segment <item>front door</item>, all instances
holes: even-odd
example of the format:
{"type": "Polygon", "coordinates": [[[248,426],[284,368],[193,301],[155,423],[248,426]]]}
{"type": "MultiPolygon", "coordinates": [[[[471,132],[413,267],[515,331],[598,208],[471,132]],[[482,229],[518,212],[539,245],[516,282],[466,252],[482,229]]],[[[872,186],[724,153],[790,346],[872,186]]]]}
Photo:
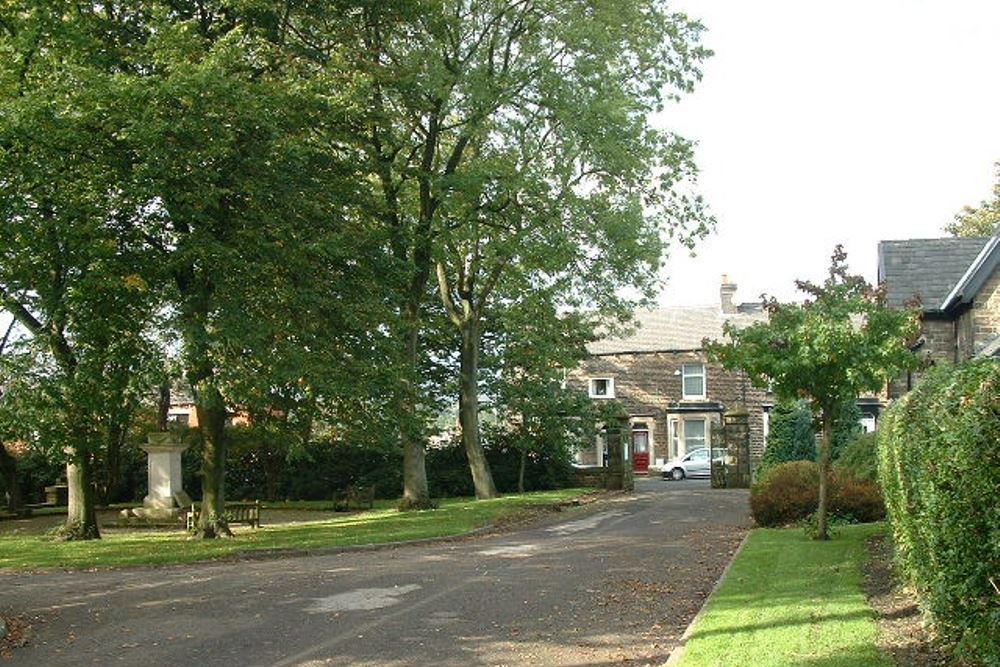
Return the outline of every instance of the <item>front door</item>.
{"type": "Polygon", "coordinates": [[[650,460],[649,449],[649,431],[645,428],[645,424],[640,424],[636,423],[633,427],[631,438],[632,438],[632,448],[635,472],[647,472],[650,460]]]}

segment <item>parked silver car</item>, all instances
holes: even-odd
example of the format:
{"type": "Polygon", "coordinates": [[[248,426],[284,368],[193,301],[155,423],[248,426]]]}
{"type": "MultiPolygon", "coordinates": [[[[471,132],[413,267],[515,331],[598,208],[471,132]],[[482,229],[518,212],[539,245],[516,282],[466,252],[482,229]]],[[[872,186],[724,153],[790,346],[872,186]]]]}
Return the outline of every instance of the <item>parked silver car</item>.
{"type": "Polygon", "coordinates": [[[710,457],[708,448],[697,448],[680,457],[671,460],[664,466],[662,474],[664,479],[682,480],[687,477],[709,477],[711,473],[710,457]]]}

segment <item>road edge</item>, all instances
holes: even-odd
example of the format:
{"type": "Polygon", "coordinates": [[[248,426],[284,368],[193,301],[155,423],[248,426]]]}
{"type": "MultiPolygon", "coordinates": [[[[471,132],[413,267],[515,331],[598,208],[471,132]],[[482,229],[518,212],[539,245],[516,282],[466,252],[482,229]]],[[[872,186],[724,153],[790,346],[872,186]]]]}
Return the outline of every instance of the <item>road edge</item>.
{"type": "Polygon", "coordinates": [[[733,564],[747,543],[754,528],[750,528],[738,546],[696,614],[680,637],[680,644],[672,650],[667,660],[661,667],[676,667],[685,654],[687,642],[694,633],[694,628],[701,619],[709,603],[728,575],[733,564]]]}

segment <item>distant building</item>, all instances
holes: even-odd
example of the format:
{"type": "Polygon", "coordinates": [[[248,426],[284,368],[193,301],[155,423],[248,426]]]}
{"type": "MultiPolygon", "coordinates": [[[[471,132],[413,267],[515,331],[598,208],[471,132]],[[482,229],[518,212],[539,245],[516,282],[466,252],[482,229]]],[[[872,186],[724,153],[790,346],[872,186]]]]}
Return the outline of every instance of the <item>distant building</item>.
{"type": "MultiPolygon", "coordinates": [[[[763,453],[767,427],[766,412],[771,403],[769,393],[753,387],[743,372],[726,371],[718,364],[708,361],[702,342],[705,338],[721,340],[723,324],[727,322],[739,327],[765,320],[766,316],[760,303],[734,303],[736,284],[723,275],[718,306],[670,307],[639,311],[635,317],[638,325],[632,335],[598,341],[589,346],[590,357],[568,375],[567,384],[586,392],[594,400],[617,399],[628,412],[634,464],[638,473],[661,466],[667,460],[718,441],[722,414],[736,404],[744,405],[750,413],[751,439],[751,457],[755,464],[763,453]]],[[[582,465],[603,465],[606,445],[599,438],[594,446],[579,453],[577,462],[582,465]]]]}

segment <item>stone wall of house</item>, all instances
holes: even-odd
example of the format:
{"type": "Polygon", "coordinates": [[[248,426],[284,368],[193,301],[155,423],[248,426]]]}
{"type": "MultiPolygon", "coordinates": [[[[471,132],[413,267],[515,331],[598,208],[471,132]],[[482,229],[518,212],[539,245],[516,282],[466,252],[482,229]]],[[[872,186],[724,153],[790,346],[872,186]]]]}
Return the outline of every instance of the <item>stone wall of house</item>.
{"type": "MultiPolygon", "coordinates": [[[[923,318],[920,325],[920,333],[925,342],[918,352],[928,365],[944,363],[954,363],[956,356],[956,333],[961,329],[961,323],[952,320],[942,319],[931,319],[923,318]]],[[[891,384],[888,398],[898,398],[906,393],[919,382],[921,371],[917,370],[897,377],[891,384]]]]}
{"type": "MultiPolygon", "coordinates": [[[[584,392],[588,392],[590,378],[613,378],[615,397],[635,421],[643,421],[650,425],[654,449],[653,458],[668,458],[668,410],[671,403],[682,402],[682,365],[686,363],[704,363],[706,372],[706,401],[721,402],[726,409],[740,403],[746,405],[750,414],[751,434],[751,452],[754,460],[759,460],[764,448],[763,425],[763,406],[768,397],[765,391],[752,387],[747,379],[740,373],[725,371],[720,365],[707,362],[703,351],[678,351],[606,355],[591,357],[567,377],[567,385],[584,392]]],[[[717,422],[722,415],[714,415],[713,420],[717,422]]]]}
{"type": "Polygon", "coordinates": [[[976,296],[971,309],[971,321],[973,348],[968,356],[976,354],[988,343],[1000,333],[1000,267],[998,267],[984,284],[976,296]]]}

